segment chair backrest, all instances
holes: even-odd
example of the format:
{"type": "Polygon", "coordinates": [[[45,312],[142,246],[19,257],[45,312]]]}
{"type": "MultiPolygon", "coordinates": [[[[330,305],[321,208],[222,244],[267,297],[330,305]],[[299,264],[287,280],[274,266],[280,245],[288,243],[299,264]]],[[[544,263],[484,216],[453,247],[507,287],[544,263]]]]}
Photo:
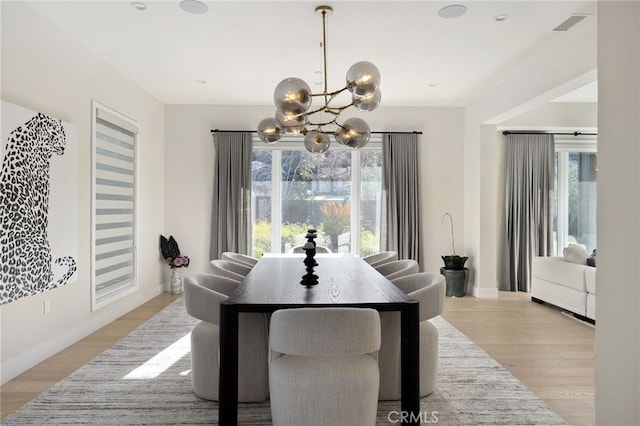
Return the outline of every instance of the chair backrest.
{"type": "Polygon", "coordinates": [[[258,259],[250,256],[238,253],[232,252],[223,252],[221,258],[223,260],[225,260],[238,263],[251,268],[258,262],[258,259]]]}
{"type": "MultiPolygon", "coordinates": [[[[289,253],[305,254],[306,253],[304,249],[303,250],[303,245],[299,245],[301,246],[297,246],[290,248],[289,253]]],[[[321,246],[317,245],[316,248],[316,253],[332,253],[330,249],[329,248],[325,246],[321,246]]]]}
{"type": "Polygon", "coordinates": [[[417,261],[410,259],[404,259],[400,260],[392,261],[383,264],[379,266],[375,267],[376,270],[390,280],[401,277],[407,275],[415,274],[419,272],[419,265],[417,261]]]}
{"type": "Polygon", "coordinates": [[[280,354],[303,356],[330,356],[368,354],[378,351],[381,343],[379,314],[376,310],[365,308],[300,308],[279,310],[272,314],[269,338],[270,347],[276,357],[280,354]]]}
{"type": "Polygon", "coordinates": [[[233,279],[239,282],[243,280],[246,275],[250,272],[251,268],[239,264],[234,262],[219,259],[215,259],[210,261],[209,269],[209,273],[233,279]]]}
{"type": "Polygon", "coordinates": [[[419,316],[421,322],[428,320],[441,314],[443,311],[446,293],[446,281],[444,276],[440,274],[431,272],[425,272],[405,276],[392,280],[392,283],[412,298],[420,303],[419,316]]]}
{"type": "MultiPolygon", "coordinates": [[[[219,284],[218,283],[221,279],[211,274],[199,273],[193,273],[187,275],[184,279],[184,297],[185,307],[188,314],[202,321],[217,325],[219,324],[220,312],[220,303],[228,298],[228,296],[217,290],[219,284]]],[[[227,284],[223,283],[219,285],[223,290],[227,284]]]]}
{"type": "Polygon", "coordinates": [[[373,267],[376,267],[389,262],[393,261],[398,260],[398,255],[396,251],[386,251],[363,257],[363,260],[373,267]]]}

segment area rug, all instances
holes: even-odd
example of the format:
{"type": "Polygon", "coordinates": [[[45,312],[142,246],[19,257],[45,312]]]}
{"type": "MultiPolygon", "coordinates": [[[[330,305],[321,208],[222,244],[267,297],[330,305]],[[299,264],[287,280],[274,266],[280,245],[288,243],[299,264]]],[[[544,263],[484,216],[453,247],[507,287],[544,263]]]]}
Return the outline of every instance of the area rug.
{"type": "MultiPolygon", "coordinates": [[[[217,403],[201,399],[192,393],[190,381],[189,333],[196,321],[185,313],[183,299],[180,298],[90,362],[2,421],[3,425],[143,425],[147,424],[178,425],[218,425],[217,403]]],[[[563,420],[497,362],[444,319],[438,317],[434,321],[440,332],[440,362],[436,392],[421,399],[421,411],[418,417],[422,424],[461,425],[564,425],[563,420]]],[[[270,408],[268,402],[259,404],[239,404],[238,423],[244,425],[271,425],[270,408]]],[[[379,402],[377,425],[400,424],[399,402],[379,402]]]]}

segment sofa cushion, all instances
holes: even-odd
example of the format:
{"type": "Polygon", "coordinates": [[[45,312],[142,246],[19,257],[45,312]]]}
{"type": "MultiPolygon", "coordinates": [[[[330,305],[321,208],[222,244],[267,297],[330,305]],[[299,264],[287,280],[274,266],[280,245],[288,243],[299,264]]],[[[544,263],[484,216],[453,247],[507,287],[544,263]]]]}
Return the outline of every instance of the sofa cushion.
{"type": "Polygon", "coordinates": [[[585,264],[581,265],[567,261],[562,257],[533,257],[532,262],[532,276],[537,278],[582,292],[586,292],[585,279],[585,269],[593,269],[585,264]]]}
{"type": "Polygon", "coordinates": [[[585,248],[580,245],[576,244],[569,244],[563,251],[563,256],[565,260],[571,262],[584,265],[587,264],[587,259],[589,255],[585,248]]]}

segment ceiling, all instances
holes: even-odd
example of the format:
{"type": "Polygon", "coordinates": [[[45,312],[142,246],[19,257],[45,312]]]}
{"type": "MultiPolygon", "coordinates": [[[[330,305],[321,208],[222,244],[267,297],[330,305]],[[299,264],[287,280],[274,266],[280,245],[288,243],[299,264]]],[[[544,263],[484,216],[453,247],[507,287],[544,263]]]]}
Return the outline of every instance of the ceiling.
{"type": "MultiPolygon", "coordinates": [[[[145,1],[146,10],[138,10],[128,1],[24,1],[28,5],[68,33],[111,66],[166,104],[261,105],[272,105],[275,85],[286,77],[299,77],[308,82],[314,92],[322,92],[322,86],[313,83],[322,81],[322,19],[314,10],[320,2],[306,1],[205,1],[209,11],[204,14],[190,14],[181,9],[178,1],[145,1]]],[[[590,14],[579,25],[587,25],[595,19],[596,4],[592,1],[461,1],[468,9],[462,17],[446,19],[439,16],[437,11],[452,2],[432,1],[336,1],[329,2],[334,11],[327,20],[328,78],[329,92],[343,87],[346,71],[356,61],[367,60],[377,65],[382,75],[382,103],[388,106],[464,106],[470,103],[518,61],[527,50],[550,48],[569,32],[552,31],[573,14],[590,14]],[[499,14],[509,15],[502,22],[495,19],[499,14]]],[[[593,89],[586,94],[593,97],[593,89]]]]}

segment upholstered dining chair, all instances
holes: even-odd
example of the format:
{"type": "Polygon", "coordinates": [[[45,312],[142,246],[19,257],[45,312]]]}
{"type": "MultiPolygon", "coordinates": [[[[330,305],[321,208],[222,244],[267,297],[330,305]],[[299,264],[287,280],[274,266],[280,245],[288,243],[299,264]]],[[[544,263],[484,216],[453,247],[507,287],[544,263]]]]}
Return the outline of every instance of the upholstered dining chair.
{"type": "MultiPolygon", "coordinates": [[[[195,394],[202,398],[215,401],[219,401],[219,331],[220,303],[229,297],[222,292],[229,290],[226,279],[203,273],[191,273],[184,278],[184,295],[185,307],[188,314],[200,320],[194,327],[191,333],[191,374],[192,388],[195,394]]],[[[268,340],[266,315],[259,313],[240,313],[238,323],[238,402],[264,402],[268,396],[268,340]]]]}
{"type": "Polygon", "coordinates": [[[384,251],[382,252],[363,257],[362,259],[366,262],[373,267],[376,267],[389,262],[398,260],[398,255],[396,251],[384,251]]]}
{"type": "Polygon", "coordinates": [[[239,282],[243,280],[246,275],[250,272],[251,268],[247,266],[238,263],[220,259],[210,260],[209,269],[209,273],[216,275],[222,276],[233,279],[239,282]]]}
{"type": "Polygon", "coordinates": [[[417,261],[410,259],[403,259],[388,262],[374,268],[379,272],[387,278],[387,279],[392,280],[404,276],[419,273],[419,265],[417,261]]]}
{"type": "MultiPolygon", "coordinates": [[[[443,310],[446,290],[446,285],[444,276],[437,273],[423,272],[395,279],[391,282],[411,297],[419,302],[420,340],[419,366],[420,376],[420,396],[426,396],[434,391],[437,376],[438,362],[438,331],[434,324],[429,320],[441,314],[443,310]]],[[[380,314],[382,339],[381,346],[378,356],[380,372],[380,381],[379,400],[396,400],[401,398],[400,365],[400,315],[396,312],[383,312],[380,314]]]]}
{"type": "Polygon", "coordinates": [[[251,268],[260,260],[254,257],[238,253],[232,252],[223,252],[220,259],[238,263],[251,268]]]}
{"type": "Polygon", "coordinates": [[[349,308],[302,308],[280,310],[272,313],[269,340],[271,355],[269,370],[271,410],[274,425],[376,425],[376,420],[379,380],[376,352],[380,346],[380,322],[378,312],[371,309],[349,308]]]}
{"type": "MultiPolygon", "coordinates": [[[[300,253],[304,254],[306,253],[304,249],[303,250],[303,245],[299,245],[301,246],[296,246],[291,248],[288,253],[295,253],[300,254],[300,253]]],[[[328,247],[324,246],[316,246],[316,254],[321,253],[332,253],[330,249],[328,247]]]]}

